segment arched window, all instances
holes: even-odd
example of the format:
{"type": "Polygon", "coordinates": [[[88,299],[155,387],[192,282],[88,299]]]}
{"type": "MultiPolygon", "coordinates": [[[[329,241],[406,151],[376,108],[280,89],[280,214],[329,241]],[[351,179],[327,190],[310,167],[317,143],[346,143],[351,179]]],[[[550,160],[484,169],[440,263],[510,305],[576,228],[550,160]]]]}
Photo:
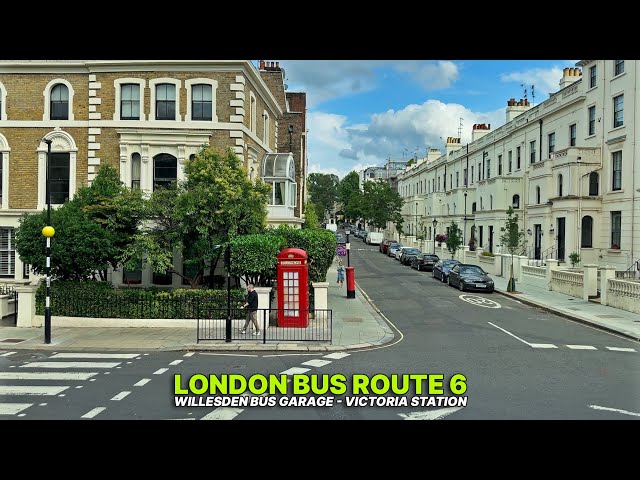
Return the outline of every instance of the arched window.
{"type": "Polygon", "coordinates": [[[170,186],[172,182],[176,181],[177,177],[177,159],[173,155],[162,153],[154,157],[154,177],[153,188],[154,192],[158,188],[164,187],[165,188],[170,186]]]}
{"type": "Polygon", "coordinates": [[[141,166],[141,157],[139,153],[133,153],[131,157],[131,189],[135,189],[140,190],[141,166]]]}
{"type": "Polygon", "coordinates": [[[591,172],[589,176],[589,196],[598,196],[599,192],[599,176],[597,172],[591,172]]]}
{"type": "Polygon", "coordinates": [[[69,120],[69,91],[66,85],[62,84],[57,84],[52,88],[50,98],[50,120],[69,120]]]}
{"type": "MultiPolygon", "coordinates": [[[[60,205],[73,198],[76,191],[76,180],[77,174],[76,169],[78,148],[72,136],[67,132],[60,130],[55,130],[46,134],[43,138],[51,140],[51,152],[48,171],[49,175],[50,201],[52,205],[60,205]]],[[[46,182],[48,145],[42,140],[37,150],[38,154],[38,209],[44,208],[46,204],[46,182]]]]}
{"type": "Polygon", "coordinates": [[[562,174],[558,174],[558,196],[561,197],[563,196],[563,178],[562,174]]]}
{"type": "Polygon", "coordinates": [[[518,194],[515,195],[513,195],[512,202],[512,207],[515,209],[517,209],[521,206],[519,205],[520,199],[518,194]]]}
{"type": "Polygon", "coordinates": [[[540,204],[541,202],[541,198],[540,187],[538,186],[536,186],[536,204],[540,204]]]}
{"type": "Polygon", "coordinates": [[[593,218],[590,216],[583,216],[581,223],[581,248],[593,248],[592,241],[593,218]]]}
{"type": "Polygon", "coordinates": [[[9,164],[10,148],[6,137],[0,133],[0,208],[7,209],[8,207],[9,179],[9,164]]]}
{"type": "Polygon", "coordinates": [[[295,168],[293,156],[291,153],[270,153],[265,155],[262,164],[262,176],[264,181],[272,185],[271,197],[269,201],[269,206],[284,206],[292,208],[296,206],[296,197],[295,168]]]}

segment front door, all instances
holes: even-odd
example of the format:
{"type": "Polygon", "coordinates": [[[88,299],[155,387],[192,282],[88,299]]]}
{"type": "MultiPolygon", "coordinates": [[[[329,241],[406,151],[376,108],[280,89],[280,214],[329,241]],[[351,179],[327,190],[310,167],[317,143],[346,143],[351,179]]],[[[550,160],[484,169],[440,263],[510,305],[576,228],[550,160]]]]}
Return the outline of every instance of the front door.
{"type": "Polygon", "coordinates": [[[542,230],[542,224],[534,224],[534,259],[539,260],[541,259],[541,252],[542,230]]]}
{"type": "Polygon", "coordinates": [[[494,233],[493,226],[489,226],[489,252],[492,253],[493,253],[493,235],[494,233]]]}
{"type": "Polygon", "coordinates": [[[565,259],[565,218],[563,217],[557,219],[557,259],[561,261],[565,259]]]}

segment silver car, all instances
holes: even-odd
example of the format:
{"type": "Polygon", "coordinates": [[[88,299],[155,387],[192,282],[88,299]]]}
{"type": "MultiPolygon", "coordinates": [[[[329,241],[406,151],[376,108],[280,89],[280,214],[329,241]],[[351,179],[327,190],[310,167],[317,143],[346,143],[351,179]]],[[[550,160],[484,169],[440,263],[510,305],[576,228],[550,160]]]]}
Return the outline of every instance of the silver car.
{"type": "Polygon", "coordinates": [[[388,251],[388,256],[395,258],[396,254],[396,251],[403,247],[403,245],[399,243],[395,244],[393,244],[389,246],[388,251]]]}

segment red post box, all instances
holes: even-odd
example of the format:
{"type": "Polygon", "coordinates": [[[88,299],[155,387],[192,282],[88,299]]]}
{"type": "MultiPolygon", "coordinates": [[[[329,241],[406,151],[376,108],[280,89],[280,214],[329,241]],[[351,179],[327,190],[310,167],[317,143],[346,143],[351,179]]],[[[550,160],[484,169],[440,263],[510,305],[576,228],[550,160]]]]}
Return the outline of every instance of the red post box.
{"type": "Polygon", "coordinates": [[[278,313],[278,327],[300,327],[304,328],[308,326],[309,318],[308,261],[308,255],[304,250],[296,248],[289,248],[281,251],[277,256],[278,313]]]}
{"type": "Polygon", "coordinates": [[[347,288],[347,298],[355,298],[355,278],[354,267],[349,266],[345,268],[346,272],[347,288]]]}

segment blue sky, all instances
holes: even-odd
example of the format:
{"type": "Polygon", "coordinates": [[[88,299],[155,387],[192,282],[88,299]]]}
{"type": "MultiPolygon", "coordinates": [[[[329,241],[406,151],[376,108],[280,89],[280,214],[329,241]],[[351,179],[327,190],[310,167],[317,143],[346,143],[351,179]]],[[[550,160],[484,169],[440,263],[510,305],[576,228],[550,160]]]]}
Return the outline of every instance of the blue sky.
{"type": "Polygon", "coordinates": [[[473,123],[491,123],[492,129],[504,124],[507,101],[511,98],[523,99],[525,87],[530,102],[540,103],[558,89],[563,67],[575,67],[576,60],[428,60],[282,60],[279,65],[284,68],[289,91],[307,92],[308,150],[309,172],[335,173],[340,177],[371,165],[383,165],[387,158],[401,160],[416,156],[423,157],[427,148],[444,148],[443,137],[458,136],[458,127],[462,118],[462,143],[469,142],[473,123]],[[531,85],[536,95],[532,99],[531,85]]]}

